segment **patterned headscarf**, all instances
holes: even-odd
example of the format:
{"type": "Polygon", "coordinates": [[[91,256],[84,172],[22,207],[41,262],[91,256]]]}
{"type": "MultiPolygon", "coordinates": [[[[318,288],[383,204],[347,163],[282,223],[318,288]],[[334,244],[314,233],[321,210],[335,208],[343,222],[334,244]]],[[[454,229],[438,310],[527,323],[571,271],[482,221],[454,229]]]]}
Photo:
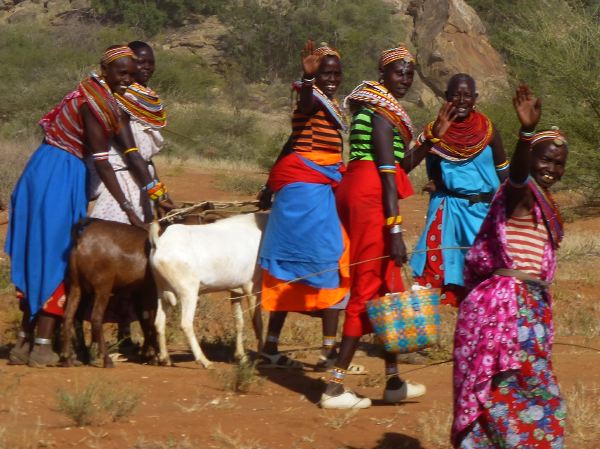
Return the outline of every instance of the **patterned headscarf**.
{"type": "Polygon", "coordinates": [[[109,47],[104,53],[101,60],[101,65],[106,66],[115,61],[121,58],[129,57],[135,60],[137,57],[131,49],[128,46],[124,45],[123,46],[109,47]]]}
{"type": "Polygon", "coordinates": [[[382,69],[389,64],[393,62],[398,60],[402,60],[408,62],[415,62],[415,58],[404,44],[400,44],[396,47],[384,50],[381,54],[379,60],[379,68],[382,69]]]}
{"type": "Polygon", "coordinates": [[[554,144],[558,146],[567,145],[567,141],[565,137],[562,133],[557,127],[553,127],[552,129],[538,132],[537,131],[531,140],[531,147],[532,147],[541,142],[548,140],[552,140],[554,144]]]}
{"type": "Polygon", "coordinates": [[[320,47],[314,50],[312,54],[316,56],[322,57],[329,56],[334,56],[341,60],[341,58],[339,52],[335,49],[331,47],[326,43],[322,42],[320,47]]]}

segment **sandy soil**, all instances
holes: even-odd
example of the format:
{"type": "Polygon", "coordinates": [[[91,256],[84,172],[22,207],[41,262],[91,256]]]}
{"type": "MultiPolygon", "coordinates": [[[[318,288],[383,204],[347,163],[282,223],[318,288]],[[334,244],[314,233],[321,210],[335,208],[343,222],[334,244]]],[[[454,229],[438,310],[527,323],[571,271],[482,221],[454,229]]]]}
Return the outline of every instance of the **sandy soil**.
{"type": "MultiPolygon", "coordinates": [[[[323,411],[316,405],[324,385],[322,373],[314,373],[311,368],[317,357],[317,351],[302,349],[294,353],[307,365],[305,371],[261,370],[264,379],[245,394],[237,394],[227,390],[224,383],[234,369],[229,348],[207,347],[207,355],[216,361],[214,370],[206,370],[195,364],[185,345],[171,347],[176,367],[151,367],[128,362],[118,364],[113,370],[87,367],[34,369],[6,365],[6,345],[0,356],[0,448],[126,448],[149,449],[176,448],[296,448],[300,449],[379,448],[431,449],[448,447],[447,433],[451,410],[451,363],[435,365],[401,365],[401,372],[406,378],[425,383],[429,389],[427,395],[416,401],[392,406],[376,401],[382,394],[382,361],[361,351],[355,362],[366,365],[370,375],[348,377],[348,386],[376,400],[372,408],[358,412],[323,411]],[[57,390],[81,391],[91,383],[107,386],[108,390],[122,396],[131,393],[140,394],[140,402],[130,415],[117,422],[99,418],[90,426],[78,427],[63,413],[58,411],[57,390]]],[[[574,343],[600,348],[600,339],[556,337],[555,366],[563,391],[571,392],[576,384],[591,388],[600,384],[600,352],[564,345],[574,343]]],[[[214,176],[201,169],[165,167],[161,171],[174,199],[190,201],[240,199],[216,188],[214,176]]],[[[427,199],[418,195],[404,202],[403,213],[413,242],[422,223],[427,199]]],[[[0,333],[14,322],[14,311],[9,294],[0,299],[0,333]]],[[[600,219],[589,219],[568,226],[574,229],[600,230],[600,219]]],[[[574,448],[598,448],[595,438],[586,443],[579,438],[574,448]]],[[[223,300],[221,313],[224,320],[230,320],[229,307],[223,300]]],[[[298,320],[310,320],[306,317],[293,317],[298,320]]],[[[0,230],[4,235],[6,224],[0,230]]]]}

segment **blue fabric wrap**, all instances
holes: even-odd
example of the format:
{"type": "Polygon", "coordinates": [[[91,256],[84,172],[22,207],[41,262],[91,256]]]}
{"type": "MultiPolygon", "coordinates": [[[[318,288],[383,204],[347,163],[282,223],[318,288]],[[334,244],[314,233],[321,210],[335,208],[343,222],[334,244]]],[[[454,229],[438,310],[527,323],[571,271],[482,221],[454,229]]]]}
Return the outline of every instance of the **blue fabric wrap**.
{"type": "MultiPolygon", "coordinates": [[[[277,192],[264,235],[259,256],[259,264],[273,276],[284,281],[289,281],[303,276],[312,275],[298,282],[317,288],[338,288],[340,284],[339,271],[339,259],[343,251],[343,240],[340,221],[337,212],[332,186],[328,184],[295,182],[287,185],[277,192]],[[325,270],[331,270],[324,273],[319,273],[325,270]]],[[[322,166],[301,157],[307,168],[316,170],[335,181],[341,181],[340,164],[322,166]]]]}
{"type": "MultiPolygon", "coordinates": [[[[427,247],[426,240],[429,228],[441,203],[443,202],[442,235],[441,247],[467,247],[471,246],[489,209],[489,203],[476,203],[472,204],[466,199],[453,197],[441,192],[436,192],[431,195],[427,213],[426,226],[414,250],[422,252],[414,253],[411,258],[410,265],[415,276],[421,276],[425,266],[427,255],[424,251],[427,247]]],[[[487,146],[476,157],[460,162],[453,162],[441,158],[440,166],[443,181],[447,189],[466,195],[475,195],[480,193],[495,192],[499,186],[499,180],[495,168],[491,146],[487,146]]],[[[464,285],[463,276],[464,258],[468,250],[443,249],[444,285],[451,284],[464,285]]]]}
{"type": "Polygon", "coordinates": [[[64,279],[66,274],[70,249],[72,245],[71,229],[78,221],[86,216],[88,200],[86,192],[87,170],[82,160],[66,151],[43,142],[30,159],[15,187],[11,197],[11,214],[7,238],[5,244],[5,252],[11,257],[11,280],[16,287],[23,292],[28,303],[32,318],[39,312],[45,302],[64,279]]]}

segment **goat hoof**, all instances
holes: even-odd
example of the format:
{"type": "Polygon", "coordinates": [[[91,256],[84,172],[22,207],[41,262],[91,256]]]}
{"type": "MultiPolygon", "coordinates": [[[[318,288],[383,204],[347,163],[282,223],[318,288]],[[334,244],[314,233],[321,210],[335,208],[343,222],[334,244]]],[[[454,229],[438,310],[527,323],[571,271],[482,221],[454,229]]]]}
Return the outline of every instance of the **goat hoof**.
{"type": "Polygon", "coordinates": [[[163,360],[159,359],[158,364],[161,366],[165,366],[172,367],[173,365],[172,361],[169,359],[165,359],[163,360]]]}
{"type": "Polygon", "coordinates": [[[215,367],[213,363],[212,362],[204,363],[198,360],[196,360],[195,363],[202,366],[203,368],[208,369],[215,369],[215,367]]]}

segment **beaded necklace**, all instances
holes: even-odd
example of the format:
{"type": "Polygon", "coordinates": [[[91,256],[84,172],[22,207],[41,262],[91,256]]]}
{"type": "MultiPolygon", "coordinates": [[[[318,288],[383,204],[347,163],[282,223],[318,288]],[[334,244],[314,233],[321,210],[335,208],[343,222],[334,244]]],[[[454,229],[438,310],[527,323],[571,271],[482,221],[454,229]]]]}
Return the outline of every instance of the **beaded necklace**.
{"type": "Polygon", "coordinates": [[[399,132],[407,145],[411,142],[413,135],[413,129],[412,122],[408,114],[404,108],[388,90],[384,85],[375,81],[364,81],[359,85],[344,99],[344,106],[347,107],[348,103],[354,103],[363,104],[377,112],[391,123],[399,132]]]}
{"type": "MultiPolygon", "coordinates": [[[[479,154],[491,141],[493,134],[493,125],[489,118],[483,114],[473,110],[463,122],[453,122],[448,130],[437,144],[432,145],[431,152],[447,160],[457,162],[472,158],[479,154]]],[[[430,122],[426,127],[424,133],[419,137],[419,141],[424,141],[424,135],[432,136],[432,130],[434,122],[430,122]]]]}

